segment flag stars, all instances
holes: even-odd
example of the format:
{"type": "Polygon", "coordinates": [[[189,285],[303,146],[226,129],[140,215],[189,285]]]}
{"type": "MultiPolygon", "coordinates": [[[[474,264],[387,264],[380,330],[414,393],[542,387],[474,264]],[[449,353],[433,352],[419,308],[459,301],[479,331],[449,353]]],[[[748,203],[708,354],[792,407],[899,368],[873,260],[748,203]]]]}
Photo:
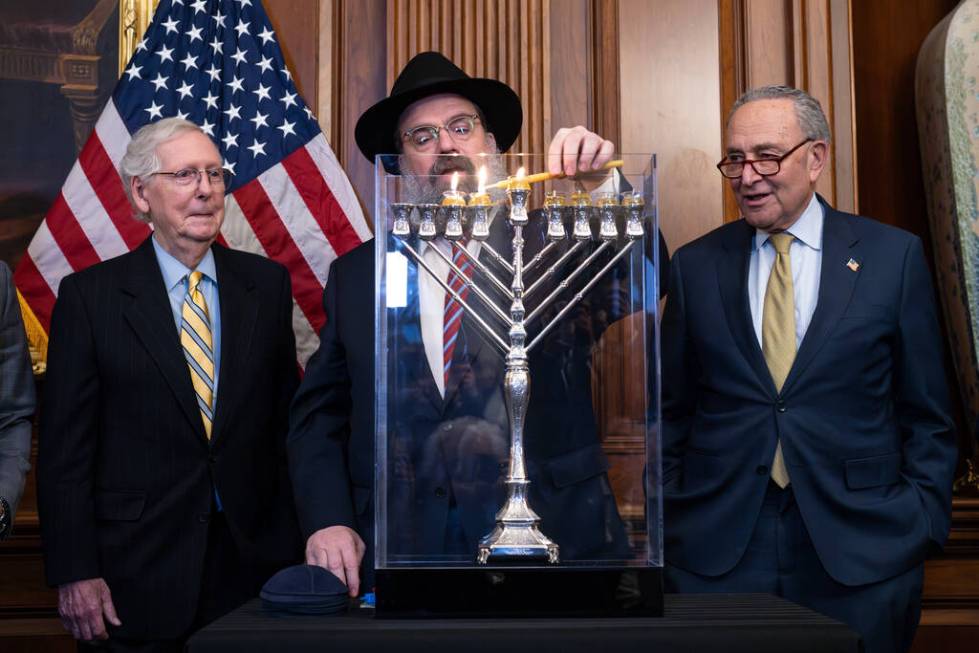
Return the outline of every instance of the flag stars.
{"type": "Polygon", "coordinates": [[[137,45],[136,48],[136,52],[147,51],[148,49],[146,43],[147,38],[146,40],[145,36],[137,45]]]}
{"type": "Polygon", "coordinates": [[[208,107],[210,109],[218,109],[218,103],[217,105],[218,96],[213,95],[213,94],[209,89],[207,96],[203,97],[202,99],[208,107]]]}
{"type": "Polygon", "coordinates": [[[250,23],[240,19],[237,25],[236,24],[235,30],[238,34],[239,38],[243,36],[248,33],[248,28],[250,23]]]}
{"type": "Polygon", "coordinates": [[[203,132],[213,139],[215,136],[213,129],[215,125],[207,120],[205,119],[203,123],[200,126],[203,132]]]}
{"type": "Polygon", "coordinates": [[[230,57],[233,59],[240,65],[246,61],[246,52],[239,48],[236,48],[236,53],[230,57]]]}
{"type": "Polygon", "coordinates": [[[269,114],[263,114],[259,111],[256,111],[256,116],[248,120],[254,123],[256,131],[260,127],[268,127],[267,119],[269,114]]]}
{"type": "Polygon", "coordinates": [[[239,0],[240,2],[240,7],[243,8],[247,6],[251,6],[251,0],[239,0]]]}
{"type": "Polygon", "coordinates": [[[161,46],[161,50],[155,54],[160,57],[160,61],[161,65],[164,61],[173,61],[172,54],[174,50],[171,48],[167,48],[165,44],[161,46]]]}
{"type": "Polygon", "coordinates": [[[179,21],[176,20],[171,16],[169,20],[163,22],[162,26],[166,28],[166,34],[174,33],[178,32],[177,27],[179,25],[179,21]]]}
{"type": "Polygon", "coordinates": [[[283,138],[289,135],[296,135],[294,129],[295,123],[291,123],[287,120],[284,120],[282,125],[275,127],[282,131],[283,138]]]}
{"type": "Polygon", "coordinates": [[[256,139],[250,147],[249,145],[246,149],[252,151],[253,157],[257,157],[259,154],[267,156],[267,155],[264,149],[267,142],[261,142],[256,139]]]}
{"type": "Polygon", "coordinates": [[[193,95],[193,87],[185,81],[181,85],[177,90],[177,93],[181,95],[181,100],[193,95]]]}
{"type": "Polygon", "coordinates": [[[220,81],[221,71],[216,66],[216,65],[212,63],[211,67],[205,71],[207,75],[209,75],[211,79],[211,82],[220,81]]]}
{"type": "Polygon", "coordinates": [[[267,45],[270,41],[274,41],[274,34],[267,25],[263,27],[263,31],[258,34],[258,37],[262,39],[263,45],[267,45]]]}
{"type": "Polygon", "coordinates": [[[183,120],[187,120],[189,116],[189,114],[180,110],[178,110],[177,115],[176,117],[183,120]]]}
{"type": "Polygon", "coordinates": [[[224,145],[225,151],[233,147],[237,147],[237,134],[232,134],[229,130],[221,140],[224,145]]]}
{"type": "Polygon", "coordinates": [[[260,83],[258,87],[254,92],[259,102],[264,99],[271,101],[270,91],[272,87],[265,86],[260,83]]]}
{"type": "Polygon", "coordinates": [[[257,65],[262,73],[272,70],[272,59],[262,55],[260,62],[259,61],[257,65]]]}
{"type": "Polygon", "coordinates": [[[189,37],[189,41],[191,44],[196,40],[200,40],[203,42],[202,34],[203,28],[194,26],[185,34],[189,37]]]}
{"type": "Polygon", "coordinates": [[[195,16],[197,12],[198,13],[206,13],[206,0],[196,0],[191,5],[195,12],[195,16]]]}
{"type": "Polygon", "coordinates": [[[244,80],[236,75],[235,74],[231,82],[227,83],[227,86],[234,92],[243,92],[243,82],[244,80]]]}
{"type": "Polygon", "coordinates": [[[315,121],[315,117],[311,110],[310,110],[308,106],[304,107],[303,108],[303,109],[309,119],[315,121]]]}
{"type": "Polygon", "coordinates": [[[185,67],[186,70],[190,70],[192,68],[198,68],[197,62],[195,58],[188,52],[185,57],[181,62],[185,67]]]}
{"type": "Polygon", "coordinates": [[[216,35],[210,44],[209,44],[215,54],[220,54],[223,49],[223,44],[221,40],[220,40],[216,35]]]}
{"type": "Polygon", "coordinates": [[[291,73],[285,68],[284,67],[281,71],[288,81],[292,81],[291,77],[291,73]]]}
{"type": "Polygon", "coordinates": [[[167,87],[167,82],[169,78],[164,76],[159,72],[156,78],[150,82],[156,87],[155,90],[158,91],[167,87]]]}
{"type": "Polygon", "coordinates": [[[228,109],[223,112],[228,116],[228,123],[236,119],[241,119],[240,112],[242,108],[234,105],[235,104],[230,104],[228,109]]]}
{"type": "Polygon", "coordinates": [[[224,19],[227,17],[219,10],[213,17],[217,25],[221,27],[221,28],[225,27],[224,19]]]}
{"type": "Polygon", "coordinates": [[[157,105],[155,101],[151,103],[150,107],[144,110],[149,113],[149,119],[158,118],[162,118],[162,105],[157,105]]]}
{"type": "Polygon", "coordinates": [[[141,77],[140,70],[144,67],[140,66],[136,66],[134,61],[132,62],[129,67],[124,73],[129,76],[130,81],[137,78],[142,79],[141,77]]]}
{"type": "Polygon", "coordinates": [[[297,94],[288,92],[280,99],[284,104],[286,110],[292,106],[298,106],[298,103],[296,101],[297,94]]]}
{"type": "Polygon", "coordinates": [[[229,162],[226,158],[224,161],[224,166],[222,166],[226,169],[233,175],[235,174],[235,167],[236,163],[232,162],[229,162]]]}

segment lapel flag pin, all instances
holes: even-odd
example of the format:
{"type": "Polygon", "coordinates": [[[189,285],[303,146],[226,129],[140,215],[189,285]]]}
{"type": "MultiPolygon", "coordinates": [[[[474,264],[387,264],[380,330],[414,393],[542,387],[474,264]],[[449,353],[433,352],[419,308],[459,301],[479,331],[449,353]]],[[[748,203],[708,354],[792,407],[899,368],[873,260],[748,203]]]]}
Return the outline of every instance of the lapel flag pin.
{"type": "Polygon", "coordinates": [[[860,263],[852,258],[850,258],[846,265],[851,271],[856,272],[860,269],[860,263]]]}

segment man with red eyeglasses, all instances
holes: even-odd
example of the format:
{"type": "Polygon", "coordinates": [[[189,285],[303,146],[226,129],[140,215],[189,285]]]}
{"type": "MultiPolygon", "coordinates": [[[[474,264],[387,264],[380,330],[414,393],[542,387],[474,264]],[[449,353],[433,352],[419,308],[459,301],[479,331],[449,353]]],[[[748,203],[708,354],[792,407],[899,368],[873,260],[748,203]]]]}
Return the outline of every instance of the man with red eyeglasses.
{"type": "Polygon", "coordinates": [[[730,183],[743,217],[679,249],[673,258],[662,328],[664,532],[667,588],[683,592],[761,592],[777,594],[850,624],[863,637],[867,652],[907,651],[919,619],[924,558],[944,543],[950,526],[951,484],[957,456],[932,287],[920,240],[904,231],[833,209],[813,190],[828,161],[830,132],[819,103],[803,91],[774,85],[747,92],[735,105],[727,123],[725,157],[717,166],[730,183]]]}

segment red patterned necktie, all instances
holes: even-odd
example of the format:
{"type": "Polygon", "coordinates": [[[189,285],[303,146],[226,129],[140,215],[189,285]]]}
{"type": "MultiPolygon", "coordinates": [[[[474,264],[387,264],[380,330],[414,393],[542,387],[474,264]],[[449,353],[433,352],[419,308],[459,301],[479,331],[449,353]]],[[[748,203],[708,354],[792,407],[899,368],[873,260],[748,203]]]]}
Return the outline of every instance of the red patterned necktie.
{"type": "MultiPolygon", "coordinates": [[[[443,367],[445,386],[447,386],[454,351],[463,313],[463,306],[446,291],[444,309],[443,342],[443,367]]],[[[450,268],[448,283],[449,287],[460,295],[464,301],[467,297],[469,288],[466,283],[472,276],[472,266],[467,255],[462,254],[464,245],[452,242],[452,262],[465,274],[465,279],[450,268]]]]}

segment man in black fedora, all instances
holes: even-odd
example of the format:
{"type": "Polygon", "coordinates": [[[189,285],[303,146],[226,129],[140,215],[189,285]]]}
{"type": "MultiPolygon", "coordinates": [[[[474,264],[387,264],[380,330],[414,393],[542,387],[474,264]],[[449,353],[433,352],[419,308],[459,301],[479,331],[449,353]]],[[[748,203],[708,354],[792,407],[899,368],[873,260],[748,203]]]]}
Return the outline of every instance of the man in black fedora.
{"type": "MultiPolygon", "coordinates": [[[[387,454],[395,458],[387,484],[388,553],[430,559],[437,555],[474,557],[477,541],[491,529],[502,498],[501,470],[505,472],[509,441],[505,427],[500,429],[502,358],[478,336],[465,315],[454,338],[443,323],[444,289],[419,275],[418,291],[404,310],[411,331],[388,366],[414,396],[404,412],[389,419],[387,454]]],[[[369,241],[334,262],[324,293],[324,305],[328,318],[317,353],[310,359],[290,413],[289,458],[301,526],[307,539],[306,562],[326,567],[347,583],[351,596],[373,587],[375,375],[374,243],[369,241]]],[[[543,531],[560,544],[562,560],[622,556],[629,545],[606,478],[608,463],[598,442],[590,393],[590,350],[600,330],[580,326],[556,330],[531,363],[536,383],[527,418],[527,460],[532,506],[541,515],[543,531]]],[[[436,179],[415,188],[413,201],[437,201],[454,171],[474,173],[476,155],[503,153],[515,142],[522,124],[522,105],[513,90],[498,80],[471,78],[441,54],[429,51],[413,57],[396,80],[390,95],[363,113],[354,132],[361,151],[371,162],[378,154],[392,154],[383,161],[388,171],[436,179]]],[[[580,126],[557,131],[548,150],[549,171],[581,176],[596,171],[613,157],[613,143],[580,126]]],[[[503,174],[497,157],[481,157],[497,175],[503,174]]],[[[495,220],[492,231],[505,232],[505,220],[495,220]]]]}

